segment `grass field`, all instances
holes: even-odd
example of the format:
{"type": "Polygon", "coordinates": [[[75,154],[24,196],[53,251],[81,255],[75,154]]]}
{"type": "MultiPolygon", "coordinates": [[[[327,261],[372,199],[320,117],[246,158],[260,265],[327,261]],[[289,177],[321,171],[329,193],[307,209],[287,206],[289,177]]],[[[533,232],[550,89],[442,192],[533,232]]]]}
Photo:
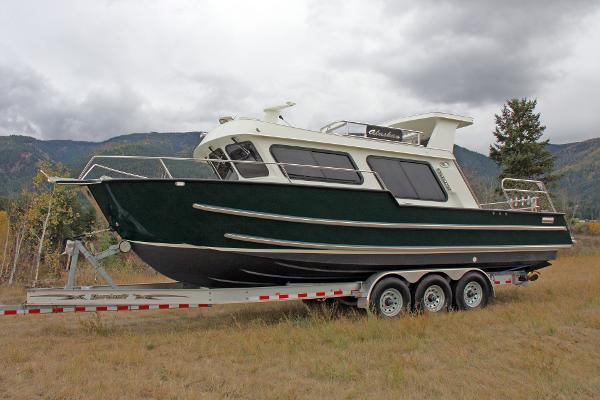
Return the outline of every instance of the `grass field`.
{"type": "MultiPolygon", "coordinates": [[[[251,399],[361,399],[365,398],[386,399],[411,398],[420,399],[595,399],[600,397],[600,256],[563,256],[551,267],[543,270],[540,279],[525,288],[508,287],[499,289],[495,300],[485,311],[455,312],[443,315],[407,317],[399,320],[383,320],[356,313],[310,312],[299,302],[252,305],[221,306],[200,310],[0,317],[0,398],[98,399],[215,399],[228,398],[251,399]]],[[[23,289],[5,289],[0,290],[0,303],[21,299],[23,289]]]]}

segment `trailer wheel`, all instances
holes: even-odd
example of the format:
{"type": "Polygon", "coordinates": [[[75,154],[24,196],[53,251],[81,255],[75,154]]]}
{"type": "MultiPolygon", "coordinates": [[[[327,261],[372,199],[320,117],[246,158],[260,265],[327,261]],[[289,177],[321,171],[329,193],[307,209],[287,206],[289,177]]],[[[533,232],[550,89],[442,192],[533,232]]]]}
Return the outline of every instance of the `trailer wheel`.
{"type": "Polygon", "coordinates": [[[455,289],[455,295],[457,307],[462,310],[471,310],[479,308],[483,308],[487,305],[490,295],[490,289],[488,283],[482,275],[476,272],[471,272],[464,275],[457,283],[455,289]]]}
{"type": "Polygon", "coordinates": [[[411,298],[410,291],[407,285],[401,279],[390,277],[380,280],[375,286],[372,291],[370,303],[370,307],[374,313],[382,317],[391,318],[399,317],[410,310],[411,298]]]}
{"type": "Polygon", "coordinates": [[[452,291],[450,285],[446,279],[439,275],[429,275],[422,279],[417,286],[415,293],[415,310],[418,312],[422,312],[435,313],[447,311],[452,303],[452,291]]]}

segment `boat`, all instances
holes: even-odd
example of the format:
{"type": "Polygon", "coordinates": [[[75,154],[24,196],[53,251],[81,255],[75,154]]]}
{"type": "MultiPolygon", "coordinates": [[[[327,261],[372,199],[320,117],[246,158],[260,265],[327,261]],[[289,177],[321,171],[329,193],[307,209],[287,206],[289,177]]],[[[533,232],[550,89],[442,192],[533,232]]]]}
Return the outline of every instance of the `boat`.
{"type": "Polygon", "coordinates": [[[453,153],[455,131],[474,123],[470,117],[435,112],[374,124],[343,120],[332,123],[317,131],[290,126],[283,117],[284,110],[294,104],[290,102],[266,109],[262,119],[222,117],[215,129],[208,132],[189,158],[125,156],[94,156],[77,179],[53,178],[56,184],[78,185],[114,230],[144,262],[165,276],[195,287],[240,287],[280,285],[300,283],[359,281],[379,271],[472,267],[488,272],[515,269],[531,271],[550,265],[559,250],[574,245],[563,213],[557,212],[543,182],[523,179],[505,179],[501,184],[507,201],[480,205],[453,153]]]}

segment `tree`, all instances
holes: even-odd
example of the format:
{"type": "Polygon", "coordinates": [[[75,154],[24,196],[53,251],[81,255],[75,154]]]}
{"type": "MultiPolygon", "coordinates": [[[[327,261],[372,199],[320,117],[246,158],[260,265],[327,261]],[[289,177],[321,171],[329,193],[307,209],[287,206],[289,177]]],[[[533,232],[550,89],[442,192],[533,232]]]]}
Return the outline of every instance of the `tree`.
{"type": "Polygon", "coordinates": [[[41,171],[33,178],[32,191],[23,191],[19,197],[13,199],[9,212],[9,219],[13,251],[12,261],[7,259],[8,285],[12,284],[21,276],[30,276],[34,287],[43,271],[53,273],[58,272],[58,262],[64,239],[75,236],[88,230],[93,222],[93,214],[91,210],[83,210],[78,193],[73,187],[48,184],[46,173],[53,176],[66,176],[67,172],[64,166],[57,164],[44,163],[40,165],[41,171]]]}
{"type": "Polygon", "coordinates": [[[53,165],[45,162],[38,173],[33,179],[33,190],[30,194],[30,200],[25,217],[29,229],[28,234],[34,248],[33,254],[33,287],[38,282],[40,267],[45,250],[60,245],[62,241],[65,229],[71,226],[80,216],[80,210],[77,202],[76,193],[71,187],[48,184],[46,174],[54,176],[67,176],[67,171],[61,164],[53,165]]]}
{"type": "Polygon", "coordinates": [[[3,251],[2,262],[0,265],[0,278],[3,276],[7,258],[8,248],[10,236],[10,221],[8,212],[0,212],[0,214],[4,219],[4,221],[2,221],[6,226],[6,232],[4,236],[4,246],[3,251]]]}
{"type": "Polygon", "coordinates": [[[24,192],[23,195],[16,201],[12,216],[15,220],[14,224],[15,226],[15,247],[11,270],[8,281],[9,286],[13,284],[15,280],[23,243],[26,236],[27,228],[27,222],[25,216],[28,210],[30,197],[24,192]]]}
{"type": "Polygon", "coordinates": [[[540,114],[535,112],[537,100],[512,98],[505,103],[499,115],[495,115],[496,125],[493,133],[497,141],[490,146],[490,158],[503,168],[498,178],[520,178],[540,180],[547,184],[554,182],[560,176],[553,174],[555,156],[546,149],[549,140],[540,140],[546,128],[540,121],[540,114]]]}

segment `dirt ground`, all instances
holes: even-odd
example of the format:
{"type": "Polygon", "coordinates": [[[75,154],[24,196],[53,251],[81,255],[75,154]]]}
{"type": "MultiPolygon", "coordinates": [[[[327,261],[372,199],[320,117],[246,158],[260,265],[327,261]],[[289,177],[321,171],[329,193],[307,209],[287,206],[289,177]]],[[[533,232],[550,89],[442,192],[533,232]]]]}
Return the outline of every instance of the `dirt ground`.
{"type": "MultiPolygon", "coordinates": [[[[15,316],[0,317],[0,398],[89,399],[302,399],[306,398],[353,399],[371,398],[384,399],[414,398],[459,399],[600,399],[600,256],[564,256],[542,272],[540,279],[524,288],[498,288],[496,300],[485,310],[470,312],[454,312],[437,316],[411,316],[396,320],[381,320],[361,313],[311,312],[298,302],[269,304],[221,306],[200,310],[174,310],[115,313],[15,316]]],[[[0,303],[16,301],[23,295],[23,289],[1,288],[0,303]]]]}

